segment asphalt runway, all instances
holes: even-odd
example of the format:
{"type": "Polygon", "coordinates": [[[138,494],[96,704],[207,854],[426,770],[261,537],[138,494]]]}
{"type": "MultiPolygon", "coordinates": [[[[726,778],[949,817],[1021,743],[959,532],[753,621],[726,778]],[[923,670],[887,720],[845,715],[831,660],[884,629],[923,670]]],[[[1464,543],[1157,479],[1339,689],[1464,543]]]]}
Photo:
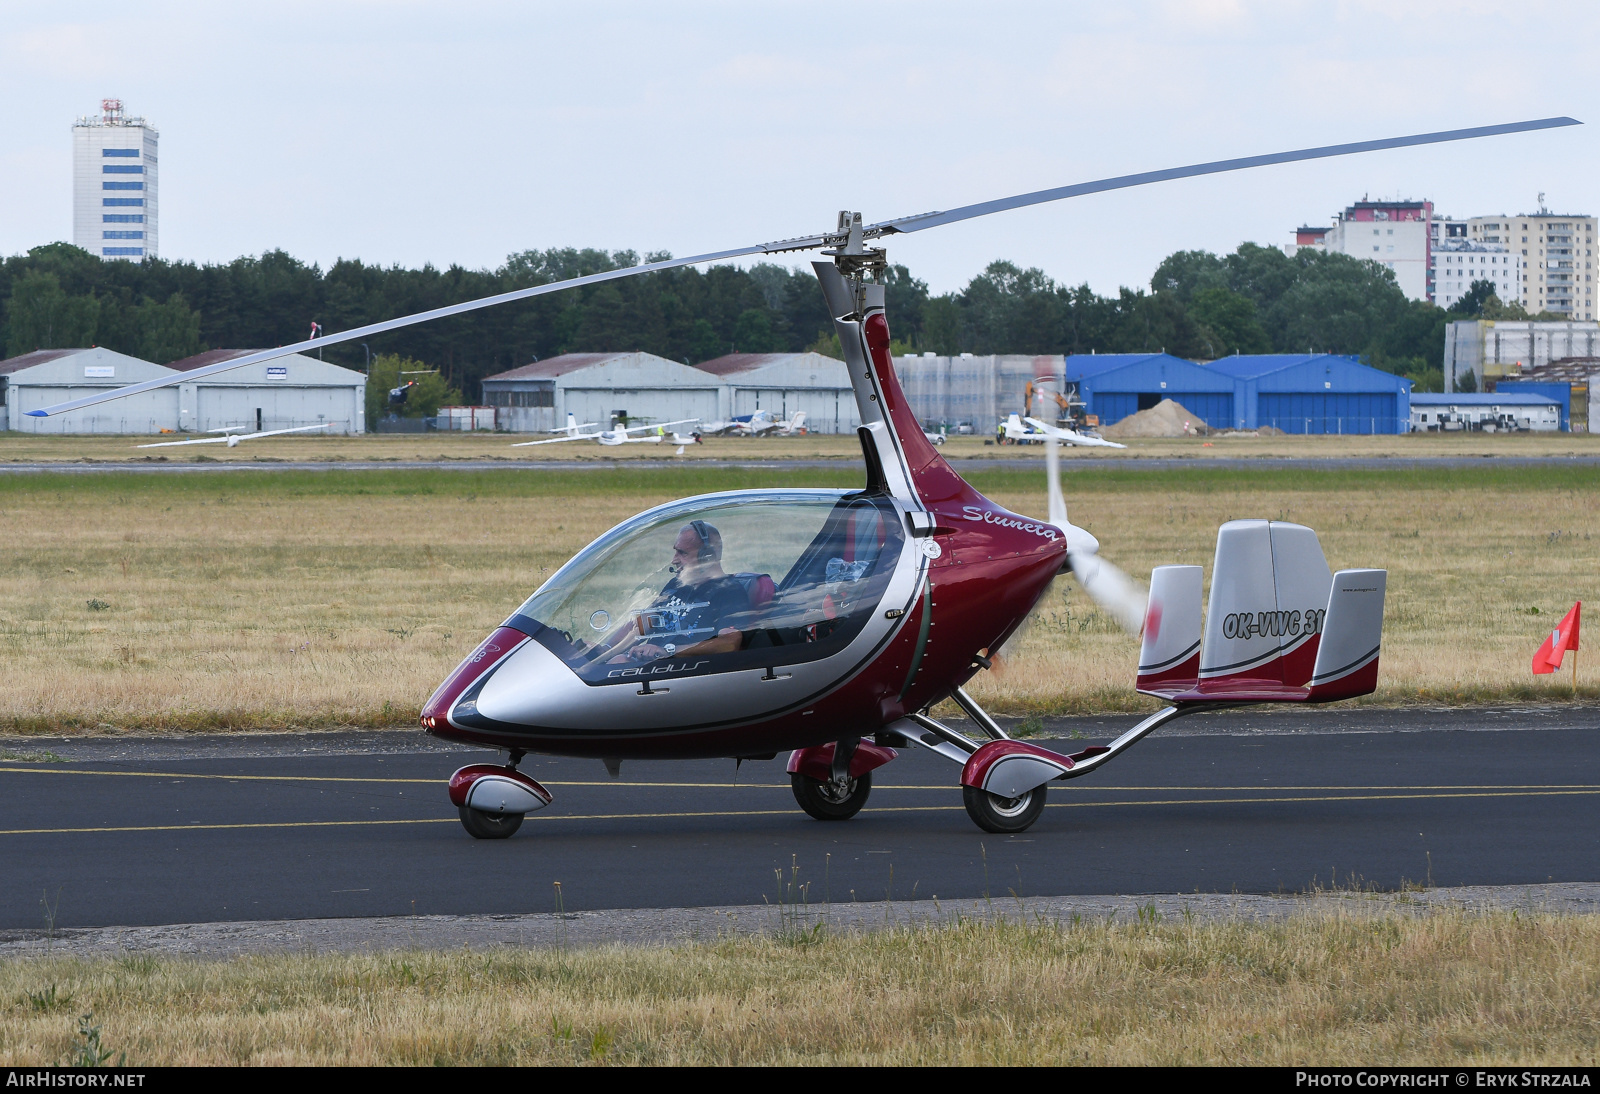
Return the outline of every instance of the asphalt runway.
{"type": "MultiPolygon", "coordinates": [[[[1448,886],[1600,881],[1600,712],[1582,709],[1538,722],[1502,717],[1486,732],[1472,714],[1378,712],[1324,721],[1279,717],[1216,723],[1237,732],[1207,735],[1200,715],[1182,733],[1148,738],[1094,776],[1050,787],[1050,806],[1032,830],[1012,838],[981,833],[963,811],[955,764],[914,748],[879,772],[870,803],[854,821],[810,821],[794,803],[781,762],[628,762],[619,781],[608,780],[600,762],[529,758],[522,767],[554,790],[555,802],[507,841],[474,841],[460,827],[443,785],[453,768],[489,754],[456,751],[419,736],[366,734],[389,745],[342,752],[334,735],[277,738],[243,749],[122,740],[69,752],[68,760],[0,760],[0,929],[64,927],[425,914],[510,914],[553,911],[558,880],[565,910],[749,905],[795,899],[794,887],[809,884],[809,901],[1204,892],[1270,893],[1357,882],[1393,889],[1409,881],[1448,886]]],[[[1099,738],[1132,718],[1090,722],[1099,738]]]]}
{"type": "MultiPolygon", "coordinates": [[[[598,471],[619,469],[652,470],[683,467],[755,470],[806,470],[860,467],[860,460],[852,456],[827,459],[748,458],[739,460],[638,458],[634,459],[581,458],[572,460],[492,459],[362,461],[356,460],[304,461],[261,460],[194,463],[188,462],[100,461],[0,463],[0,474],[92,474],[114,472],[142,474],[289,471],[448,470],[467,471],[598,471]]],[[[1291,457],[1062,457],[1063,472],[1103,470],[1168,471],[1179,469],[1242,470],[1404,470],[1481,468],[1490,463],[1503,467],[1547,467],[1555,464],[1600,468],[1600,456],[1356,457],[1301,458],[1291,457]]],[[[1032,456],[951,457],[948,462],[961,474],[990,470],[1043,470],[1043,452],[1032,456]]]]}

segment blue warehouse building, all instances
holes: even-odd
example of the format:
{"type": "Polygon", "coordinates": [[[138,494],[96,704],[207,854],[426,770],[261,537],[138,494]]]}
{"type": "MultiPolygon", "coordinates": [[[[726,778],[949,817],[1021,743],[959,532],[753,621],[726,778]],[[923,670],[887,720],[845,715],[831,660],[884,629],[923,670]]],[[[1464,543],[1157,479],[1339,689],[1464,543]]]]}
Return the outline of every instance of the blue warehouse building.
{"type": "Polygon", "coordinates": [[[1327,354],[1279,355],[1237,355],[1202,364],[1164,354],[1073,355],[1064,359],[1065,380],[1076,383],[1090,413],[1108,425],[1168,398],[1174,399],[1213,428],[1256,429],[1267,425],[1292,434],[1397,434],[1410,429],[1410,380],[1361,364],[1355,357],[1327,354]]]}
{"type": "Polygon", "coordinates": [[[1149,354],[1075,354],[1064,359],[1064,377],[1069,384],[1076,383],[1089,413],[1098,415],[1103,424],[1112,424],[1136,412],[1153,407],[1164,398],[1174,399],[1210,426],[1228,429],[1239,417],[1244,395],[1243,386],[1230,376],[1194,362],[1163,353],[1149,354]]]}
{"type": "Polygon", "coordinates": [[[1238,426],[1249,429],[1270,426],[1292,434],[1395,434],[1410,431],[1410,380],[1360,363],[1355,357],[1329,354],[1237,355],[1212,361],[1207,367],[1235,378],[1246,386],[1245,416],[1238,426]]]}

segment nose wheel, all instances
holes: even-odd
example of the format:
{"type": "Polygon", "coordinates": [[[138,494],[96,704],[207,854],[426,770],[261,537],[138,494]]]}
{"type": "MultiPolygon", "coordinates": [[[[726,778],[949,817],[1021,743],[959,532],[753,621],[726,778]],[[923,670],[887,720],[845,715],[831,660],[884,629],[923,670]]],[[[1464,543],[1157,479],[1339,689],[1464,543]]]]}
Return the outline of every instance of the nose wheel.
{"type": "MultiPolygon", "coordinates": [[[[476,839],[506,839],[518,830],[526,813],[544,808],[553,800],[550,792],[535,780],[511,766],[477,764],[461,768],[451,776],[449,787],[450,801],[457,806],[462,826],[476,839]]],[[[521,750],[513,751],[513,763],[522,757],[521,750]]]]}
{"type": "Polygon", "coordinates": [[[797,802],[809,816],[822,821],[844,820],[853,817],[865,804],[871,791],[871,773],[835,780],[819,780],[796,772],[791,774],[792,789],[797,802]]]}
{"type": "Polygon", "coordinates": [[[524,819],[524,815],[519,813],[494,814],[466,806],[459,806],[459,813],[461,822],[468,833],[478,839],[506,839],[516,832],[524,819]]]}
{"type": "Polygon", "coordinates": [[[1004,798],[975,787],[963,787],[965,807],[971,819],[984,831],[997,834],[1009,834],[1023,832],[1036,821],[1045,807],[1046,790],[1044,786],[1039,786],[1014,798],[1004,798]]]}

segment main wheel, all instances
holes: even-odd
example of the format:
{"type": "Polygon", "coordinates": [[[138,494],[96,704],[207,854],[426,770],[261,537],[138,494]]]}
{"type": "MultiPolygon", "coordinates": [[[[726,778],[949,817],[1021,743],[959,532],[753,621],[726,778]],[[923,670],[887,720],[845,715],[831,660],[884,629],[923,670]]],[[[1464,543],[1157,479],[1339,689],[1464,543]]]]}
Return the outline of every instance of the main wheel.
{"type": "Polygon", "coordinates": [[[459,811],[461,822],[468,833],[478,839],[506,839],[517,831],[525,816],[519,813],[493,814],[461,805],[459,811]]]}
{"type": "Polygon", "coordinates": [[[796,801],[809,816],[824,821],[849,819],[861,810],[869,797],[871,786],[871,773],[847,779],[842,787],[830,781],[820,781],[798,773],[791,773],[791,784],[796,801]]]}
{"type": "Polygon", "coordinates": [[[1019,833],[1026,830],[1037,820],[1045,806],[1046,788],[1042,785],[1015,798],[1003,798],[975,787],[964,787],[964,804],[972,820],[986,832],[1001,834],[1019,833]]]}

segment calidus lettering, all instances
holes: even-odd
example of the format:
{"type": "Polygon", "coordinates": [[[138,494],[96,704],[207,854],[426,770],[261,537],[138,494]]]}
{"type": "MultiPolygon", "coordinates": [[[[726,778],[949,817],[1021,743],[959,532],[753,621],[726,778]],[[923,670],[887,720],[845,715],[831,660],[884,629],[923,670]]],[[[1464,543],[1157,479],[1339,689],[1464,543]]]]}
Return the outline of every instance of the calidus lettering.
{"type": "Polygon", "coordinates": [[[611,679],[621,679],[681,673],[695,670],[709,663],[707,660],[703,659],[693,663],[688,662],[655,664],[629,667],[610,671],[606,676],[611,679]]]}

